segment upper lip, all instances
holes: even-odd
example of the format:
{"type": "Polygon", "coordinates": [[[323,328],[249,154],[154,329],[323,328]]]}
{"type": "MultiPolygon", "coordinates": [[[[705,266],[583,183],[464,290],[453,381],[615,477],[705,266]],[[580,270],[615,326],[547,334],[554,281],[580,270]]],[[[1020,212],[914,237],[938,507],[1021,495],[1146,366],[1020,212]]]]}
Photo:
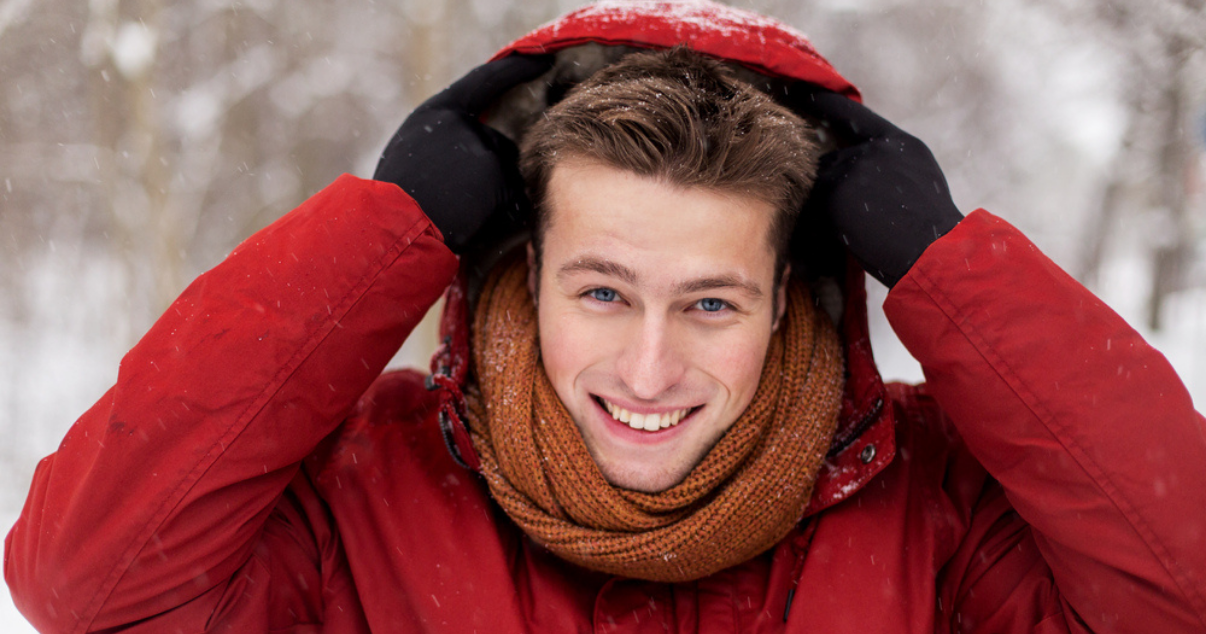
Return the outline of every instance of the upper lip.
{"type": "Polygon", "coordinates": [[[592,395],[607,403],[617,406],[634,414],[640,414],[644,415],[655,414],[660,415],[674,412],[682,410],[693,410],[702,404],[669,405],[660,405],[655,407],[636,405],[630,402],[597,394],[592,395]]]}

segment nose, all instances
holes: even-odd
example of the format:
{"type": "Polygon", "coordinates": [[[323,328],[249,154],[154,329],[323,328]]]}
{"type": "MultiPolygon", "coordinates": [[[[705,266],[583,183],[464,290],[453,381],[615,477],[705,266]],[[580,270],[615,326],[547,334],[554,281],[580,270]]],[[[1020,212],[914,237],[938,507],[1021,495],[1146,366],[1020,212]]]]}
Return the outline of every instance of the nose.
{"type": "Polygon", "coordinates": [[[681,382],[687,369],[686,359],[671,322],[665,316],[645,314],[641,319],[635,321],[625,335],[626,341],[622,342],[622,351],[617,361],[617,370],[620,378],[633,397],[644,400],[654,400],[668,393],[681,382]]]}

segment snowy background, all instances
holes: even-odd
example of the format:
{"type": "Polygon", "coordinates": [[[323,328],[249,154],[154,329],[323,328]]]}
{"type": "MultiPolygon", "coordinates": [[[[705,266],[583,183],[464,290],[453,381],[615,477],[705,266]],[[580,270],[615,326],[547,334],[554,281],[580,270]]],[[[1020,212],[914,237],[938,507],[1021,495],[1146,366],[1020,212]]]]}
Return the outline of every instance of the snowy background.
{"type": "MultiPolygon", "coordinates": [[[[119,358],[188,281],[220,260],[234,245],[346,171],[367,177],[383,144],[411,107],[512,39],[581,2],[550,0],[347,0],[340,3],[210,0],[174,4],[153,0],[0,0],[0,487],[0,530],[6,533],[19,512],[36,460],[53,451],[66,429],[115,379],[119,358]]],[[[1200,405],[1206,401],[1206,215],[1203,139],[1206,135],[1206,11],[1203,0],[770,0],[730,2],[781,18],[806,33],[839,70],[863,89],[867,103],[928,142],[947,171],[957,204],[966,211],[984,206],[1018,226],[1050,256],[1097,292],[1171,359],[1200,405]]],[[[873,323],[877,357],[887,378],[920,380],[920,371],[894,339],[879,313],[873,323]]],[[[28,632],[5,589],[0,591],[0,632],[28,632]]],[[[397,363],[425,365],[431,324],[400,353],[397,363]]],[[[877,308],[885,292],[876,286],[871,299],[877,308]]]]}

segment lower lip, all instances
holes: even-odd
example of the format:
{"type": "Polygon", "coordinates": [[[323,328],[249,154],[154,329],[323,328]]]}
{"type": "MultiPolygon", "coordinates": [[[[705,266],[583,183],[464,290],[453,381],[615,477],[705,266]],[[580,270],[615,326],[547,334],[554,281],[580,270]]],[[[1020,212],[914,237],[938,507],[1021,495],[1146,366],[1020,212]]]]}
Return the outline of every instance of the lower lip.
{"type": "Polygon", "coordinates": [[[695,416],[703,408],[698,406],[676,424],[656,431],[647,431],[635,429],[615,418],[596,400],[592,398],[596,410],[605,422],[605,427],[614,435],[628,442],[644,444],[654,444],[664,442],[675,438],[695,416]]]}

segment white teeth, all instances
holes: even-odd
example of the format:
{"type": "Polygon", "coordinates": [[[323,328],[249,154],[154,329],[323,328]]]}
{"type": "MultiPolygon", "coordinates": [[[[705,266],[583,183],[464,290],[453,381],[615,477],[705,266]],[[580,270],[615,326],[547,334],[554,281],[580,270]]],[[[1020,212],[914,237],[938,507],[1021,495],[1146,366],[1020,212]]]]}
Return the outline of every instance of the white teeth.
{"type": "Polygon", "coordinates": [[[646,414],[634,413],[603,399],[604,406],[614,419],[627,424],[634,429],[646,431],[658,431],[678,424],[683,417],[690,413],[691,409],[687,408],[659,414],[655,413],[646,414]]]}

